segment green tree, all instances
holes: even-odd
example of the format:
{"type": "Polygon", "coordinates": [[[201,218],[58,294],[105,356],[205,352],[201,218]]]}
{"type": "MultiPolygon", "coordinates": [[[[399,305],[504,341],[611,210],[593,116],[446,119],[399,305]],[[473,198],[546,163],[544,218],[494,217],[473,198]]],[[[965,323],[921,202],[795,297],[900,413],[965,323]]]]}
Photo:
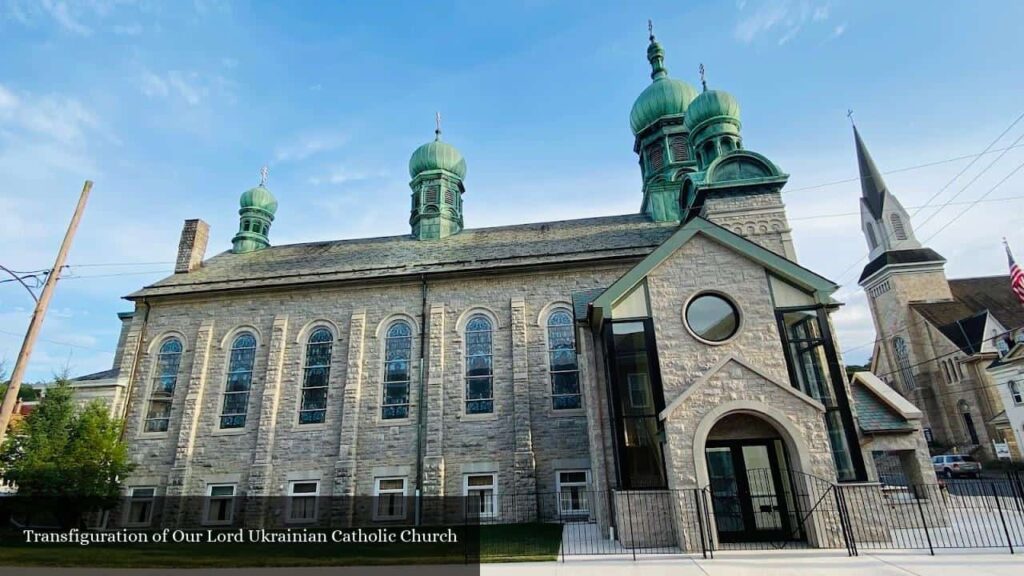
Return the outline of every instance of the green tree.
{"type": "Polygon", "coordinates": [[[80,525],[86,512],[98,509],[109,509],[118,503],[120,481],[132,468],[127,453],[127,446],[120,438],[121,422],[110,417],[107,406],[97,400],[83,407],[77,406],[72,396],[72,389],[66,380],[59,378],[32,412],[13,427],[0,451],[0,476],[16,485],[22,501],[28,500],[49,507],[62,526],[67,528],[80,525]]]}

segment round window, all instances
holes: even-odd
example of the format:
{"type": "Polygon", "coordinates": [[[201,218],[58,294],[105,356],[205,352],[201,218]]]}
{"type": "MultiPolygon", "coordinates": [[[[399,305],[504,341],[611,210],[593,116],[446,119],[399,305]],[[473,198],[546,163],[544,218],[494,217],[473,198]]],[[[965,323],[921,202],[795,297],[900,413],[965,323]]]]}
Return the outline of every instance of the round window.
{"type": "Polygon", "coordinates": [[[690,301],[685,312],[686,323],[691,332],[700,339],[710,342],[722,342],[728,340],[737,332],[739,325],[739,312],[733,303],[721,296],[714,294],[701,294],[690,301]]]}

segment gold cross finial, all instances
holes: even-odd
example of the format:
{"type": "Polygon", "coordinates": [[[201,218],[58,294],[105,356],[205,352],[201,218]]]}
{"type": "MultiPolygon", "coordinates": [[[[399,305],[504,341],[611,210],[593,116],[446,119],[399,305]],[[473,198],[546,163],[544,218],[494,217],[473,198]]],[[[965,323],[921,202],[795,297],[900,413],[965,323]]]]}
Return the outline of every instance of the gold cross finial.
{"type": "Polygon", "coordinates": [[[268,167],[265,164],[260,171],[260,179],[259,186],[261,187],[265,186],[267,179],[269,171],[268,167]]]}
{"type": "Polygon", "coordinates": [[[441,133],[441,114],[439,111],[435,113],[435,140],[439,140],[441,133]]]}
{"type": "Polygon", "coordinates": [[[699,66],[699,74],[703,89],[705,91],[707,90],[707,86],[705,74],[705,68],[702,62],[699,66]]]}
{"type": "Polygon", "coordinates": [[[653,23],[651,19],[648,19],[648,24],[649,38],[652,43],[655,39],[655,38],[653,30],[653,23]]]}

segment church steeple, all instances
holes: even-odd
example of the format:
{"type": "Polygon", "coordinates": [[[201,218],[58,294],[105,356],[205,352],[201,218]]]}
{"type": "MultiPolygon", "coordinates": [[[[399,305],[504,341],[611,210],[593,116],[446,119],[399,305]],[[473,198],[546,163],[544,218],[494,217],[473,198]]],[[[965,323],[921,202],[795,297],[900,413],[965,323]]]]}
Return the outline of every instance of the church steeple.
{"type": "Polygon", "coordinates": [[[465,191],[463,181],[466,174],[466,162],[457,149],[441,140],[440,112],[436,114],[435,140],[419,147],[410,158],[409,169],[411,178],[412,202],[410,221],[413,236],[421,240],[444,238],[459,233],[463,228],[462,195],[465,191]]]}
{"type": "Polygon", "coordinates": [[[669,77],[664,61],[665,52],[653,33],[653,25],[649,22],[649,45],[647,49],[647,58],[651,66],[651,83],[635,101],[630,114],[630,126],[635,137],[634,151],[639,157],[644,191],[641,212],[656,221],[675,221],[680,219],[679,196],[679,180],[683,173],[693,170],[694,164],[690,156],[690,146],[683,120],[687,107],[697,95],[696,89],[687,83],[669,77]]]}
{"type": "Polygon", "coordinates": [[[853,128],[862,194],[860,203],[862,228],[870,251],[869,258],[872,259],[886,252],[892,251],[918,249],[921,245],[916,238],[909,215],[895,196],[890,193],[855,124],[853,128]]]}

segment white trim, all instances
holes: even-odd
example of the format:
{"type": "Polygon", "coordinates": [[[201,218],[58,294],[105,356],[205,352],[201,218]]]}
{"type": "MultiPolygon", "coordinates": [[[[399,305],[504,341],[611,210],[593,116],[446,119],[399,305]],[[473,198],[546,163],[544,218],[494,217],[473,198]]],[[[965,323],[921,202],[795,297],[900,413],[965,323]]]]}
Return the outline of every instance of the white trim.
{"type": "Polygon", "coordinates": [[[591,512],[589,499],[588,498],[591,488],[591,475],[589,469],[555,469],[555,479],[556,495],[558,503],[558,512],[560,516],[589,516],[591,512]],[[563,484],[561,478],[562,473],[584,473],[584,481],[582,484],[577,482],[568,483],[569,487],[583,486],[583,497],[582,501],[584,508],[567,510],[562,507],[566,502],[562,495],[562,490],[563,484]]]}
{"type": "Polygon", "coordinates": [[[391,476],[389,477],[380,477],[374,478],[374,501],[372,514],[373,520],[402,520],[406,518],[408,514],[407,506],[408,502],[407,499],[409,483],[406,477],[402,476],[391,476]],[[399,514],[380,514],[381,494],[400,494],[401,509],[399,514]],[[394,481],[399,479],[402,483],[402,490],[393,489],[381,490],[381,483],[384,481],[394,481]]]}
{"type": "MultiPolygon", "coordinates": [[[[467,514],[474,518],[487,519],[493,519],[498,517],[498,496],[499,492],[498,485],[498,476],[496,472],[487,472],[485,473],[469,473],[463,475],[463,496],[466,497],[470,496],[469,478],[487,476],[491,478],[490,488],[491,492],[490,502],[491,500],[490,512],[478,512],[474,509],[467,509],[467,514]]],[[[475,491],[486,490],[487,488],[483,486],[476,486],[471,489],[475,491]]],[[[467,508],[471,502],[469,498],[466,498],[467,508]]]]}
{"type": "Polygon", "coordinates": [[[728,363],[733,362],[751,371],[777,386],[787,393],[792,395],[822,413],[826,411],[824,406],[819,402],[795,388],[788,383],[781,382],[768,374],[765,370],[754,366],[735,355],[730,355],[719,361],[716,365],[706,372],[695,382],[672,401],[659,415],[659,420],[666,420],[695,392],[706,385],[711,378],[725,367],[728,363]]]}
{"type": "Polygon", "coordinates": [[[156,500],[157,487],[152,485],[129,486],[126,500],[126,504],[122,519],[122,525],[126,527],[147,527],[151,525],[153,517],[156,500]],[[143,522],[134,522],[130,521],[133,502],[148,502],[149,506],[145,521],[143,522]],[[145,498],[135,498],[135,490],[152,490],[152,494],[145,498]]]}
{"type": "Polygon", "coordinates": [[[232,524],[234,519],[235,499],[237,496],[237,483],[208,483],[207,487],[202,520],[202,525],[216,525],[223,526],[232,524]],[[212,519],[210,515],[211,509],[211,505],[214,499],[213,492],[214,488],[222,488],[225,487],[231,487],[231,496],[216,496],[217,501],[228,500],[227,518],[222,520],[212,519]]]}
{"type": "Polygon", "coordinates": [[[318,517],[319,510],[320,478],[315,479],[289,480],[288,486],[285,515],[285,523],[292,524],[315,523],[318,517]],[[294,518],[292,515],[292,506],[294,498],[308,498],[312,496],[314,504],[312,517],[294,518]],[[299,484],[315,484],[315,490],[311,493],[305,492],[299,493],[295,493],[294,488],[299,484]]]}

